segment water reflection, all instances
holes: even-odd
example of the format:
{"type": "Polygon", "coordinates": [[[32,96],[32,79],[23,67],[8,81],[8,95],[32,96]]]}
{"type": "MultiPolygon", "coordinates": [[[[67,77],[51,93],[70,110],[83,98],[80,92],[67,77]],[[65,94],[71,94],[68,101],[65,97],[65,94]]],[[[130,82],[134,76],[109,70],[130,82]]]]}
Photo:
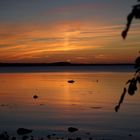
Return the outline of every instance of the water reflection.
{"type": "Polygon", "coordinates": [[[138,94],[130,98],[128,95],[126,98],[120,112],[116,115],[114,108],[121,94],[123,86],[125,82],[131,75],[131,73],[118,73],[104,72],[98,73],[92,72],[80,73],[66,72],[56,73],[58,72],[53,73],[14,73],[0,74],[0,120],[1,128],[4,128],[12,130],[18,127],[27,127],[39,129],[49,129],[62,130],[68,126],[75,125],[83,130],[93,130],[97,132],[97,134],[101,132],[108,131],[112,133],[117,133],[118,131],[125,132],[130,130],[140,130],[139,120],[140,114],[138,110],[140,106],[140,95],[138,94]],[[76,82],[70,85],[67,81],[72,79],[76,82]],[[36,100],[32,98],[35,95],[39,96],[36,100]],[[130,121],[133,120],[133,123],[130,121]]]}

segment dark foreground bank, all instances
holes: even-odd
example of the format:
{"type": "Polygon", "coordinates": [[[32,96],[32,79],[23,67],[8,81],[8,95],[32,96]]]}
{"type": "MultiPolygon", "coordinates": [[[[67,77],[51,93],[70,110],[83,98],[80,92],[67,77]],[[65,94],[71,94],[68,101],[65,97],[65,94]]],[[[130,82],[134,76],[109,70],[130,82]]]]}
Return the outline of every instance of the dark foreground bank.
{"type": "Polygon", "coordinates": [[[14,134],[13,132],[11,133],[6,131],[2,132],[0,132],[0,140],[139,140],[139,138],[130,133],[128,135],[124,136],[118,136],[120,135],[116,136],[116,137],[110,134],[110,136],[101,136],[103,135],[96,137],[98,136],[94,136],[97,134],[93,134],[89,132],[81,133],[81,136],[79,132],[78,134],[79,129],[78,128],[70,127],[69,127],[65,133],[66,134],[53,133],[53,132],[48,134],[46,131],[46,135],[42,136],[38,136],[31,133],[34,131],[29,129],[19,128],[14,134]],[[20,129],[22,130],[19,130],[20,129]]]}

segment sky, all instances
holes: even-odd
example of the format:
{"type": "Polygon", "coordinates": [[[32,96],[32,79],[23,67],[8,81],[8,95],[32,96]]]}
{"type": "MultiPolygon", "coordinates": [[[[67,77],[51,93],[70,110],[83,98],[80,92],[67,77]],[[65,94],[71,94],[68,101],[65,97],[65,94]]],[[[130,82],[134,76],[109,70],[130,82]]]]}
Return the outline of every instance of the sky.
{"type": "Polygon", "coordinates": [[[136,0],[0,0],[0,62],[17,63],[45,63],[65,61],[75,63],[132,63],[139,54],[140,38],[140,25],[139,20],[134,20],[131,28],[129,32],[126,40],[122,40],[121,33],[125,27],[127,14],[131,12],[132,6],[136,4],[136,0]]]}

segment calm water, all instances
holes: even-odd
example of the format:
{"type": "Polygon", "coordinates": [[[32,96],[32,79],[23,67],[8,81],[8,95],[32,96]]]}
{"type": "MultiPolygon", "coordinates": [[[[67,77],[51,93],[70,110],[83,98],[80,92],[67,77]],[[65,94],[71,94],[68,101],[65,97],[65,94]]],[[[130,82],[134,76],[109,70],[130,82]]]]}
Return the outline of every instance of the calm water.
{"type": "Polygon", "coordinates": [[[88,138],[85,133],[90,132],[92,136],[96,139],[106,138],[121,139],[128,139],[130,132],[136,140],[140,138],[140,96],[139,91],[133,96],[127,95],[124,102],[121,107],[120,111],[116,114],[114,110],[114,106],[118,103],[123,87],[125,83],[133,74],[129,68],[120,70],[113,71],[109,70],[101,70],[100,72],[93,70],[87,71],[82,69],[78,69],[75,71],[62,71],[56,70],[52,72],[38,72],[26,71],[26,74],[24,71],[20,72],[15,71],[11,73],[7,71],[4,74],[3,70],[0,74],[0,130],[7,130],[11,133],[14,134],[17,128],[21,127],[34,129],[33,135],[45,135],[53,132],[59,135],[69,135],[66,129],[70,126],[79,128],[79,131],[72,135],[81,135],[84,139],[88,138]],[[67,81],[72,79],[76,82],[70,85],[67,81]],[[38,99],[33,99],[33,95],[38,95],[38,99]]]}

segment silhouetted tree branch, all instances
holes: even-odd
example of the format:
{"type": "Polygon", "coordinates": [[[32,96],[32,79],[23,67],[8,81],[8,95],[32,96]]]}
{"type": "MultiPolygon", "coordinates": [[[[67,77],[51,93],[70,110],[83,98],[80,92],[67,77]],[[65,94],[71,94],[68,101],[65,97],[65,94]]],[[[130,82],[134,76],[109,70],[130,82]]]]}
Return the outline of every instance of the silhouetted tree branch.
{"type": "MultiPolygon", "coordinates": [[[[137,90],[137,83],[139,83],[140,85],[140,57],[138,57],[135,61],[135,68],[136,70],[134,76],[126,82],[126,87],[124,87],[124,89],[119,101],[118,105],[115,107],[115,111],[118,112],[120,108],[120,106],[123,102],[124,98],[126,94],[127,91],[129,95],[134,95],[136,90],[137,90]]],[[[127,34],[128,32],[133,19],[133,18],[140,19],[140,4],[138,4],[134,6],[130,14],[128,15],[127,20],[126,28],[125,29],[122,33],[122,36],[124,40],[127,36],[127,34]]],[[[137,1],[140,2],[140,0],[137,1]]]]}
{"type": "MultiPolygon", "coordinates": [[[[138,5],[133,6],[133,8],[131,12],[127,17],[127,22],[125,30],[122,32],[122,37],[125,39],[127,36],[127,34],[131,25],[132,21],[134,18],[139,19],[140,19],[140,4],[136,4],[138,5]]],[[[137,1],[140,2],[140,0],[137,1]]]]}

